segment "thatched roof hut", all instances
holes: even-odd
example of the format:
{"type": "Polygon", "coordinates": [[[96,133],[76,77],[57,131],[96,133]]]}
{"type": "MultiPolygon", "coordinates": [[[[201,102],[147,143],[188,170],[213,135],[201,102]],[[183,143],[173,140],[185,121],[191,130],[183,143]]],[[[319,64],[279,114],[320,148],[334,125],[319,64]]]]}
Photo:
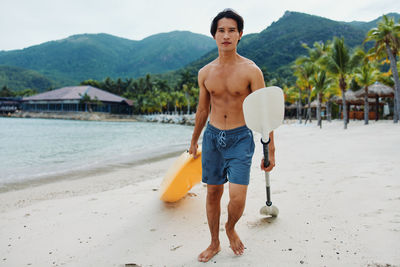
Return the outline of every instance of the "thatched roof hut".
{"type": "MultiPolygon", "coordinates": [[[[345,96],[347,104],[356,105],[360,104],[359,103],[363,104],[363,99],[356,96],[354,92],[350,90],[348,90],[345,92],[345,96]]],[[[342,96],[334,96],[332,100],[338,104],[342,104],[342,96]]]]}
{"type": "MultiPolygon", "coordinates": [[[[349,90],[348,90],[345,92],[346,102],[348,105],[364,105],[364,98],[360,97],[357,97],[356,92],[349,90]]],[[[336,96],[332,98],[334,102],[341,105],[342,103],[342,97],[340,96],[336,96]]],[[[370,104],[374,104],[376,103],[376,99],[374,98],[369,98],[368,101],[370,104]]],[[[380,103],[378,104],[382,104],[382,105],[384,104],[380,103]]]]}
{"type": "Polygon", "coordinates": [[[289,105],[285,105],[285,109],[289,109],[287,110],[293,109],[297,109],[297,104],[295,103],[293,103],[289,105]]]}
{"type": "MultiPolygon", "coordinates": [[[[317,108],[318,102],[319,101],[315,100],[310,103],[311,108],[317,108]]],[[[326,104],[325,103],[321,103],[321,108],[326,108],[326,104]]],[[[308,108],[308,104],[307,104],[303,107],[308,108]]]]}
{"type": "MultiPolygon", "coordinates": [[[[381,83],[377,82],[374,83],[374,84],[368,87],[368,97],[372,98],[381,97],[394,97],[394,89],[381,83]]],[[[355,96],[358,97],[364,97],[365,93],[365,89],[363,88],[355,92],[355,96]]]]}

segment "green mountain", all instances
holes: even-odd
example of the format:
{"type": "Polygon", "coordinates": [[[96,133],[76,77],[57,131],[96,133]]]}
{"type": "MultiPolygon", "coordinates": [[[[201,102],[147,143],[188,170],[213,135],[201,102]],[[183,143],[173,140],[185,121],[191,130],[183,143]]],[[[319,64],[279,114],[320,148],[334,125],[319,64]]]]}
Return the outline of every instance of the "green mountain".
{"type": "MultiPolygon", "coordinates": [[[[380,16],[380,17],[376,19],[369,22],[363,22],[355,21],[348,23],[351,24],[353,26],[363,30],[363,31],[367,32],[372,28],[376,27],[378,23],[382,18],[382,16],[380,16]]],[[[400,14],[396,13],[389,13],[385,16],[392,17],[397,21],[400,19],[400,14]]]]}
{"type": "MultiPolygon", "coordinates": [[[[65,39],[45,43],[20,50],[6,51],[0,51],[0,65],[16,66],[26,70],[8,68],[7,72],[1,71],[0,87],[6,85],[15,90],[21,90],[33,85],[29,85],[31,80],[35,80],[38,75],[44,75],[54,86],[73,85],[88,79],[103,80],[107,77],[114,78],[137,78],[149,73],[153,74],[158,73],[158,77],[168,80],[172,85],[177,82],[181,73],[189,70],[195,76],[200,68],[217,57],[218,53],[213,39],[207,36],[183,31],[175,31],[151,36],[140,41],[135,41],[104,34],[89,34],[75,35],[65,39]],[[31,78],[26,69],[34,70],[31,78]]],[[[289,66],[298,56],[306,53],[302,43],[312,46],[314,42],[331,40],[335,36],[344,37],[346,45],[353,47],[362,44],[368,30],[376,26],[381,17],[369,22],[341,22],[303,13],[286,11],[281,18],[259,33],[245,35],[239,44],[238,52],[242,55],[253,60],[259,67],[266,67],[268,72],[276,76],[287,78],[293,78],[289,66]]],[[[396,21],[400,19],[400,13],[389,13],[388,16],[395,17],[396,21]]],[[[39,86],[34,85],[41,90],[39,86]]]]}
{"type": "MultiPolygon", "coordinates": [[[[268,72],[278,72],[284,76],[290,75],[287,66],[293,62],[300,55],[306,54],[306,50],[302,46],[303,43],[312,46],[314,42],[331,40],[335,36],[344,37],[346,45],[353,47],[362,44],[369,29],[376,26],[381,17],[370,22],[343,22],[335,21],[321,17],[297,12],[286,11],[284,15],[278,21],[274,22],[268,27],[260,33],[245,35],[240,42],[238,48],[238,53],[252,60],[259,66],[263,66],[267,68],[268,72]]],[[[197,70],[218,56],[217,48],[185,67],[190,69],[197,70]]],[[[398,19],[400,14],[394,13],[388,14],[398,19]]]]}
{"type": "Polygon", "coordinates": [[[16,91],[20,91],[27,88],[36,90],[40,92],[50,88],[58,86],[58,84],[38,72],[17,67],[5,66],[0,66],[0,87],[6,86],[16,91]]]}
{"type": "Polygon", "coordinates": [[[120,77],[138,77],[150,73],[160,73],[180,68],[200,57],[211,49],[215,47],[215,43],[213,39],[204,35],[183,31],[176,31],[168,33],[163,33],[151,36],[140,41],[134,41],[105,34],[89,34],[75,35],[61,40],[48,42],[20,50],[6,51],[0,51],[0,65],[16,66],[36,71],[58,82],[62,85],[68,85],[75,84],[88,79],[102,80],[107,77],[115,78],[120,77]]]}
{"type": "Polygon", "coordinates": [[[118,73],[123,73],[127,76],[137,77],[149,73],[160,73],[181,68],[183,66],[199,58],[207,52],[216,47],[215,42],[212,38],[204,35],[176,31],[174,32],[157,34],[144,39],[137,45],[136,51],[134,51],[132,57],[119,67],[118,73]],[[132,70],[137,70],[134,75],[131,75],[132,70]]]}

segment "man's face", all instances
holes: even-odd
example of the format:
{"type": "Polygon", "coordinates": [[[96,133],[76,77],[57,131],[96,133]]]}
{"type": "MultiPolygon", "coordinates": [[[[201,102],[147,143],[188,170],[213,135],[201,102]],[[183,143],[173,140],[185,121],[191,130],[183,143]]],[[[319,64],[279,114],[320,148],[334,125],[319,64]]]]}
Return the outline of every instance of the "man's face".
{"type": "Polygon", "coordinates": [[[233,19],[227,18],[223,18],[218,21],[218,23],[217,30],[215,35],[214,38],[219,49],[221,49],[227,51],[235,49],[242,35],[242,32],[239,33],[236,21],[233,19]]]}

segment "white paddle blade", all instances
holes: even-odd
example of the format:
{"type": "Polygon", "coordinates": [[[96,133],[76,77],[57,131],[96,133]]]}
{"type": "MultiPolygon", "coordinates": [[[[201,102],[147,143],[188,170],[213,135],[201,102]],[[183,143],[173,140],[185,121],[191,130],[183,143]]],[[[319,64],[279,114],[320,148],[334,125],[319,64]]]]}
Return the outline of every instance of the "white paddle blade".
{"type": "Polygon", "coordinates": [[[246,123],[247,127],[254,131],[262,134],[262,138],[266,143],[269,137],[269,133],[283,123],[284,115],[284,98],[283,91],[280,87],[272,86],[257,90],[253,92],[244,99],[243,106],[244,116],[246,123]]]}

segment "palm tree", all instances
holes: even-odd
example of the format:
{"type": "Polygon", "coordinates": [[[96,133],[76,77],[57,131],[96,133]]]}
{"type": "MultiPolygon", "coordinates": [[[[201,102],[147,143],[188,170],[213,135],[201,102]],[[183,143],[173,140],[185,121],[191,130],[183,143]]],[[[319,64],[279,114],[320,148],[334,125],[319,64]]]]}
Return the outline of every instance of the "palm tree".
{"type": "Polygon", "coordinates": [[[159,78],[155,80],[154,84],[157,89],[159,89],[161,95],[162,93],[163,97],[163,101],[166,101],[166,107],[164,107],[168,113],[170,108],[171,94],[170,96],[171,89],[167,81],[168,80],[159,79],[159,78]]]}
{"type": "Polygon", "coordinates": [[[189,88],[187,84],[183,84],[182,87],[183,87],[183,91],[185,95],[187,106],[187,113],[189,116],[190,112],[190,107],[191,103],[190,94],[191,88],[189,88]]]}
{"type": "Polygon", "coordinates": [[[305,122],[306,124],[308,119],[311,123],[311,93],[312,89],[311,82],[312,76],[315,72],[315,68],[314,64],[310,61],[310,58],[304,56],[297,59],[296,59],[294,67],[295,70],[294,73],[297,77],[299,81],[304,87],[306,89],[308,102],[308,108],[305,122]]]}
{"type": "Polygon", "coordinates": [[[5,85],[4,85],[0,91],[0,97],[14,97],[15,95],[15,94],[10,88],[5,85]]]}
{"type": "Polygon", "coordinates": [[[332,105],[334,97],[340,95],[340,90],[336,80],[334,84],[333,81],[332,82],[328,88],[324,91],[324,97],[326,100],[326,107],[327,117],[327,121],[331,122],[332,116],[332,105]]]}
{"type": "Polygon", "coordinates": [[[180,78],[178,82],[178,89],[183,89],[183,85],[185,84],[190,87],[195,84],[196,84],[196,75],[195,75],[188,69],[184,69],[180,74],[180,78]]]}
{"type": "MultiPolygon", "coordinates": [[[[319,71],[324,68],[323,64],[323,58],[327,55],[330,50],[330,40],[325,43],[321,42],[314,42],[312,49],[306,44],[301,45],[308,51],[308,56],[303,56],[298,58],[295,62],[296,66],[303,65],[303,69],[297,67],[297,73],[295,72],[295,76],[301,77],[296,84],[299,88],[299,94],[301,100],[301,88],[305,87],[308,94],[308,106],[306,122],[309,118],[311,123],[311,94],[312,88],[311,84],[313,79],[316,80],[313,77],[316,71],[319,71]]],[[[320,118],[318,123],[321,127],[321,122],[320,118]]],[[[324,81],[326,78],[326,71],[324,75],[324,81]]],[[[322,91],[320,95],[316,94],[321,98],[322,91]]],[[[316,117],[321,116],[318,113],[316,117]]],[[[321,76],[317,74],[317,77],[321,77],[321,76]]],[[[325,89],[320,90],[326,90],[325,89]]]]}
{"type": "Polygon", "coordinates": [[[317,113],[318,127],[319,125],[321,129],[322,127],[321,108],[322,98],[322,94],[323,96],[325,90],[329,87],[332,80],[331,78],[327,76],[327,74],[325,70],[318,70],[314,75],[312,78],[312,83],[315,85],[314,90],[317,95],[317,113]]]}
{"type": "MultiPolygon", "coordinates": [[[[299,95],[298,90],[299,90],[297,86],[293,86],[287,87],[289,86],[284,86],[283,88],[285,100],[285,102],[291,103],[296,103],[297,107],[297,112],[296,117],[299,121],[299,108],[298,110],[299,104],[299,97],[301,96],[301,92],[299,95]]],[[[290,114],[285,114],[285,116],[288,115],[290,114]]],[[[299,123],[301,123],[300,121],[299,123]]]]}
{"type": "Polygon", "coordinates": [[[400,115],[400,85],[399,74],[397,68],[397,56],[399,52],[400,48],[400,23],[395,23],[394,18],[389,18],[384,15],[382,19],[378,24],[378,27],[371,29],[367,34],[367,36],[364,42],[371,41],[375,41],[374,53],[377,58],[380,58],[384,50],[386,53],[386,55],[389,59],[393,77],[395,85],[395,99],[394,122],[397,123],[400,115]]]}
{"type": "Polygon", "coordinates": [[[194,111],[197,110],[197,105],[199,98],[199,96],[200,88],[196,87],[192,87],[191,90],[191,100],[192,106],[194,111]]]}
{"type": "Polygon", "coordinates": [[[153,88],[153,83],[151,79],[151,75],[150,74],[146,74],[144,82],[144,88],[145,92],[151,92],[153,88]]]}
{"type": "Polygon", "coordinates": [[[114,82],[110,77],[107,77],[102,83],[102,89],[103,89],[109,92],[113,92],[114,82]]]}
{"type": "Polygon", "coordinates": [[[302,92],[304,88],[304,87],[300,79],[299,78],[296,82],[296,86],[298,89],[298,93],[297,110],[297,118],[299,123],[301,124],[302,122],[302,92]]]}
{"type": "Polygon", "coordinates": [[[187,104],[187,101],[185,95],[182,91],[173,91],[171,94],[174,101],[174,113],[177,114],[178,112],[177,108],[178,110],[178,107],[180,111],[182,111],[182,107],[187,104]]]}
{"type": "Polygon", "coordinates": [[[358,67],[355,71],[355,78],[358,84],[364,87],[365,94],[364,99],[364,124],[366,125],[368,124],[369,114],[368,92],[368,87],[374,83],[377,80],[379,72],[371,63],[367,62],[368,63],[364,63],[361,67],[358,67]]]}
{"type": "Polygon", "coordinates": [[[326,43],[320,42],[316,42],[314,43],[312,48],[308,47],[308,45],[306,44],[302,44],[303,47],[307,50],[309,55],[308,56],[311,62],[312,62],[322,67],[322,65],[321,65],[323,57],[330,51],[331,47],[331,42],[329,39],[326,43]]]}
{"type": "Polygon", "coordinates": [[[83,94],[78,94],[81,96],[80,103],[85,105],[85,111],[93,112],[92,105],[96,105],[96,107],[101,106],[103,104],[96,96],[94,99],[90,97],[87,93],[83,94]]]}
{"type": "Polygon", "coordinates": [[[347,88],[347,84],[346,80],[351,74],[355,64],[355,60],[350,57],[349,49],[345,46],[343,38],[334,37],[334,40],[330,52],[323,58],[322,63],[326,68],[328,72],[338,79],[340,90],[341,88],[343,111],[344,129],[347,129],[348,118],[346,101],[345,94],[347,88]]]}

